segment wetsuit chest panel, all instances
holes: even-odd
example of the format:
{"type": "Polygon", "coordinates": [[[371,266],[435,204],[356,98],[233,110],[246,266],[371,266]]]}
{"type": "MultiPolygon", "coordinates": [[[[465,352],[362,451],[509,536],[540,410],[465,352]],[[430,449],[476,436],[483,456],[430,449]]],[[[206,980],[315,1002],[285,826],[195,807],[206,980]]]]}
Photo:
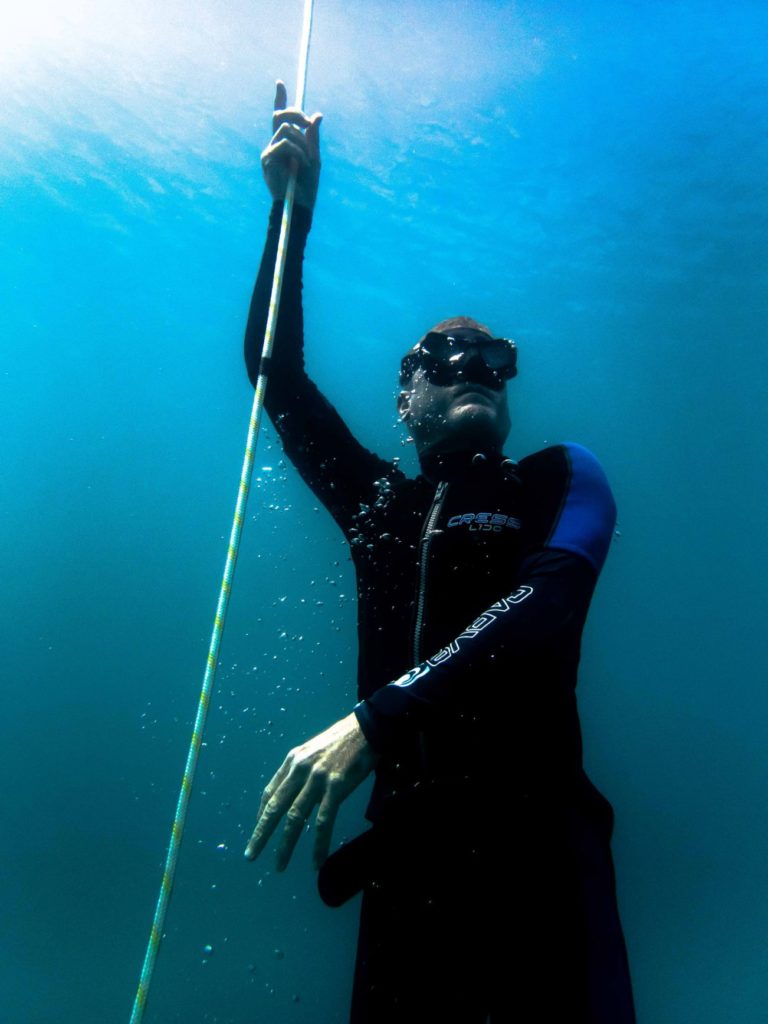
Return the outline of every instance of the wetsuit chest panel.
{"type": "Polygon", "coordinates": [[[370,506],[363,506],[354,518],[351,534],[351,549],[357,573],[359,654],[358,693],[363,697],[396,678],[410,667],[410,638],[417,586],[420,537],[434,497],[435,488],[423,480],[403,479],[370,506]]]}
{"type": "Polygon", "coordinates": [[[383,490],[372,504],[362,506],[354,519],[350,540],[358,577],[359,654],[358,692],[364,697],[412,667],[419,595],[423,589],[423,623],[418,646],[424,657],[438,650],[503,593],[513,590],[520,559],[519,483],[498,472],[472,472],[444,481],[444,495],[431,531],[426,532],[440,486],[421,477],[416,480],[404,479],[383,490]]]}
{"type": "Polygon", "coordinates": [[[432,534],[425,590],[423,634],[420,645],[422,658],[428,656],[445,645],[495,600],[514,589],[521,556],[521,527],[517,489],[499,474],[468,474],[449,482],[438,520],[432,534]]]}
{"type": "Polygon", "coordinates": [[[359,639],[358,694],[363,698],[402,675],[416,663],[440,650],[490,605],[516,589],[522,564],[530,554],[547,546],[556,533],[567,505],[572,476],[571,456],[566,446],[555,446],[522,460],[515,473],[504,472],[503,464],[465,467],[459,472],[448,473],[443,481],[401,478],[377,482],[371,504],[361,504],[353,518],[350,541],[358,577],[358,623],[359,639]]]}

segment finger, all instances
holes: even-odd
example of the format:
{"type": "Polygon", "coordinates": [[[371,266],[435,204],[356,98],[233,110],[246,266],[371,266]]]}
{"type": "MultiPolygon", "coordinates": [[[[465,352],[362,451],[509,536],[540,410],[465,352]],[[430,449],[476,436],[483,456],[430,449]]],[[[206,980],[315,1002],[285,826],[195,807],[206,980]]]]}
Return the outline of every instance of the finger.
{"type": "Polygon", "coordinates": [[[287,90],[284,82],[278,79],[276,82],[275,96],[274,101],[274,109],[275,111],[284,109],[287,104],[287,90]]]}
{"type": "Polygon", "coordinates": [[[307,149],[310,160],[319,161],[320,153],[320,125],[323,118],[323,114],[317,113],[312,118],[305,135],[307,149]]]}
{"type": "Polygon", "coordinates": [[[313,853],[313,864],[316,871],[320,868],[329,855],[333,829],[341,802],[338,792],[333,785],[329,784],[324,797],[320,805],[316,819],[314,848],[313,853]]]}
{"type": "Polygon", "coordinates": [[[311,123],[310,119],[304,112],[294,107],[290,107],[285,109],[277,110],[273,113],[272,124],[273,122],[273,133],[283,123],[291,123],[302,129],[308,128],[311,123]]]}
{"type": "Polygon", "coordinates": [[[274,795],[288,776],[294,764],[294,759],[291,752],[287,755],[277,771],[264,789],[261,799],[257,819],[261,816],[266,805],[274,795]]]}
{"type": "Polygon", "coordinates": [[[289,756],[265,789],[261,799],[256,826],[244,852],[244,856],[249,859],[255,859],[264,847],[296,792],[301,788],[302,780],[298,775],[291,779],[290,769],[293,762],[289,756]]]}
{"type": "Polygon", "coordinates": [[[298,840],[315,805],[322,796],[326,784],[324,774],[312,772],[304,787],[296,798],[286,814],[286,822],[282,839],[276,855],[276,871],[282,871],[286,868],[298,840]]]}
{"type": "Polygon", "coordinates": [[[249,840],[243,855],[250,860],[255,859],[262,851],[275,829],[284,810],[279,801],[273,798],[265,807],[249,840]]]}
{"type": "MultiPolygon", "coordinates": [[[[262,165],[267,172],[271,164],[278,162],[305,166],[309,166],[309,162],[305,152],[288,140],[283,140],[274,147],[268,147],[262,155],[262,165]]],[[[289,171],[294,169],[289,166],[289,171]]]]}
{"type": "Polygon", "coordinates": [[[299,128],[292,124],[288,123],[284,123],[278,129],[273,136],[267,149],[278,144],[280,141],[287,140],[299,148],[305,155],[306,163],[309,159],[308,155],[309,145],[306,135],[299,128]]]}
{"type": "Polygon", "coordinates": [[[257,824],[267,804],[274,794],[275,788],[271,783],[267,788],[266,786],[262,795],[257,815],[257,824]]]}

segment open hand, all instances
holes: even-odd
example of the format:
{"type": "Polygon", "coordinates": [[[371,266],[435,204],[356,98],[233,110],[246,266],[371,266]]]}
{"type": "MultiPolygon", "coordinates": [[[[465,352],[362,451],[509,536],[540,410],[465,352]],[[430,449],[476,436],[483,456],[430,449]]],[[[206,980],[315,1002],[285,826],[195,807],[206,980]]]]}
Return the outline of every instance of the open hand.
{"type": "Polygon", "coordinates": [[[285,84],[278,79],[276,86],[272,124],[273,136],[261,155],[262,172],[273,199],[282,200],[285,196],[288,180],[294,168],[297,174],[295,202],[312,210],[316,199],[321,163],[320,159],[319,132],[322,114],[316,113],[310,117],[297,108],[287,108],[287,93],[285,84]]]}
{"type": "Polygon", "coordinates": [[[317,816],[313,860],[315,869],[319,869],[328,855],[333,827],[341,803],[369,774],[380,757],[371,748],[361,730],[355,714],[351,713],[314,738],[290,751],[282,765],[265,789],[261,800],[256,827],[245,850],[245,856],[251,860],[258,856],[284,814],[286,822],[276,861],[277,871],[285,870],[300,835],[315,805],[319,804],[317,816]]]}

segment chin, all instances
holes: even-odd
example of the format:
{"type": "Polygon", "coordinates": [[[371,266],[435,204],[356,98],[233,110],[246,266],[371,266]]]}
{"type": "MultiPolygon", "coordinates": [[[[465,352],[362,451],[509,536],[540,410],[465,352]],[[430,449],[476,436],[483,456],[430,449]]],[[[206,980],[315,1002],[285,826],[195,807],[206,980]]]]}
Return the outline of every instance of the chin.
{"type": "Polygon", "coordinates": [[[451,439],[455,445],[466,446],[475,445],[479,447],[492,448],[500,447],[503,441],[500,435],[498,424],[495,416],[490,414],[490,410],[479,405],[463,407],[459,415],[451,418],[451,439]]]}
{"type": "Polygon", "coordinates": [[[455,424],[456,429],[478,427],[496,433],[497,417],[496,412],[487,404],[483,402],[470,402],[454,409],[448,421],[455,424]]]}

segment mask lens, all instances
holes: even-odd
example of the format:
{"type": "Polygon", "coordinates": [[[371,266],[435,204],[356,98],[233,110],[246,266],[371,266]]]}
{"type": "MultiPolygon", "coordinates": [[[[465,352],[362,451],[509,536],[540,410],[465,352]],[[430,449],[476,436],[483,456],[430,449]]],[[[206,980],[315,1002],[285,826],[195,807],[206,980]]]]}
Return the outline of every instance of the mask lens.
{"type": "Polygon", "coordinates": [[[420,351],[430,360],[445,367],[450,367],[452,362],[460,353],[454,338],[431,331],[425,338],[421,345],[420,351]]]}
{"type": "Polygon", "coordinates": [[[510,371],[509,376],[514,376],[516,369],[516,351],[512,343],[504,339],[496,339],[482,347],[483,357],[489,368],[503,373],[510,371]]]}

